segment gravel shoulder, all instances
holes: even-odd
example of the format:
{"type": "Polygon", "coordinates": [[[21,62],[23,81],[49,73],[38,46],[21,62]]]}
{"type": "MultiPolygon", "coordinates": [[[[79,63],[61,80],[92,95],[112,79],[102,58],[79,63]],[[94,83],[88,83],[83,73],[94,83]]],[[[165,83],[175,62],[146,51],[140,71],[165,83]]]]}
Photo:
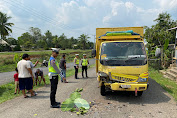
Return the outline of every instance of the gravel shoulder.
{"type": "MultiPolygon", "coordinates": [[[[73,76],[66,79],[70,82],[66,84],[59,82],[58,89],[56,97],[57,101],[62,102],[69,97],[70,93],[74,91],[77,88],[83,88],[82,97],[88,101],[93,103],[93,105],[87,114],[83,116],[77,116],[76,114],[69,112],[62,112],[61,109],[51,109],[50,106],[49,96],[50,92],[50,86],[44,87],[37,90],[38,96],[26,99],[23,98],[23,96],[18,97],[0,104],[0,114],[1,118],[31,118],[35,117],[40,118],[77,118],[75,117],[83,118],[81,117],[88,118],[141,118],[153,118],[151,117],[160,118],[177,118],[177,104],[171,96],[167,92],[163,90],[161,86],[151,79],[149,80],[150,86],[148,90],[143,93],[142,97],[136,97],[129,95],[124,92],[110,92],[105,96],[101,96],[96,78],[95,67],[88,70],[89,75],[89,79],[78,79],[77,81],[73,76]]],[[[78,77],[81,77],[80,72],[78,77]]]]}

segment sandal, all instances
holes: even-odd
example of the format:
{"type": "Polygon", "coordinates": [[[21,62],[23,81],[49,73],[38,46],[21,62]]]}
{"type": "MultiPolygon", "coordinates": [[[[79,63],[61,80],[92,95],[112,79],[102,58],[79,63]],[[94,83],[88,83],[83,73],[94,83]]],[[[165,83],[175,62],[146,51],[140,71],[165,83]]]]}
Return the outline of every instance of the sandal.
{"type": "Polygon", "coordinates": [[[37,93],[33,93],[35,94],[32,96],[30,97],[37,96],[37,93]]]}
{"type": "Polygon", "coordinates": [[[29,96],[25,96],[24,98],[29,98],[29,96]]]}

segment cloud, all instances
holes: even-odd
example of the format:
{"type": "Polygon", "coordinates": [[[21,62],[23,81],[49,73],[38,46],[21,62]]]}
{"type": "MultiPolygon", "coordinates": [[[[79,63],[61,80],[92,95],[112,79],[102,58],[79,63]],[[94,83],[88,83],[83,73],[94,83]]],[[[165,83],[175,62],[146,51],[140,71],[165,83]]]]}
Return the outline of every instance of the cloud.
{"type": "Polygon", "coordinates": [[[155,3],[159,4],[159,6],[163,9],[167,9],[165,10],[169,9],[173,9],[177,7],[177,0],[154,0],[155,3]]]}
{"type": "Polygon", "coordinates": [[[162,10],[158,9],[146,9],[146,10],[141,7],[135,5],[134,3],[130,2],[125,2],[112,0],[110,3],[111,13],[109,13],[104,17],[103,18],[103,24],[110,25],[108,26],[115,27],[123,27],[138,26],[142,26],[146,25],[148,26],[153,24],[153,21],[162,10]]]}

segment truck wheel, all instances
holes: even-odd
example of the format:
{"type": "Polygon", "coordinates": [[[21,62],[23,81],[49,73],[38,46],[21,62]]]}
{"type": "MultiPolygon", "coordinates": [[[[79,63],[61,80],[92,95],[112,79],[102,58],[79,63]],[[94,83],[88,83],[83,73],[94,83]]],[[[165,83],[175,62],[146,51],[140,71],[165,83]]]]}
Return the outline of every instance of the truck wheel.
{"type": "Polygon", "coordinates": [[[102,84],[102,86],[100,88],[100,92],[102,96],[105,96],[106,94],[106,89],[104,84],[102,84]]]}
{"type": "Polygon", "coordinates": [[[143,92],[144,91],[138,91],[137,95],[140,96],[142,96],[143,92]]]}

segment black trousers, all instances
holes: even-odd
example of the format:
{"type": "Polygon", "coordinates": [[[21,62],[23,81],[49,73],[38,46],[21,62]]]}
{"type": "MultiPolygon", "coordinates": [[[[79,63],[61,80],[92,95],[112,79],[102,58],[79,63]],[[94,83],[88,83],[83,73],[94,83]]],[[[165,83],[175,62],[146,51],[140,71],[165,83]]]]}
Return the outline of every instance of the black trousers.
{"type": "Polygon", "coordinates": [[[78,68],[75,67],[77,66],[74,66],[75,70],[75,79],[79,78],[78,77],[77,74],[78,76],[78,68]]]}
{"type": "Polygon", "coordinates": [[[56,102],[55,97],[57,89],[58,81],[58,75],[56,76],[52,76],[52,79],[50,79],[51,84],[51,88],[50,99],[51,105],[55,105],[56,102]]]}
{"type": "Polygon", "coordinates": [[[87,76],[87,66],[82,66],[82,77],[84,77],[84,71],[85,69],[86,78],[87,76]]]}

